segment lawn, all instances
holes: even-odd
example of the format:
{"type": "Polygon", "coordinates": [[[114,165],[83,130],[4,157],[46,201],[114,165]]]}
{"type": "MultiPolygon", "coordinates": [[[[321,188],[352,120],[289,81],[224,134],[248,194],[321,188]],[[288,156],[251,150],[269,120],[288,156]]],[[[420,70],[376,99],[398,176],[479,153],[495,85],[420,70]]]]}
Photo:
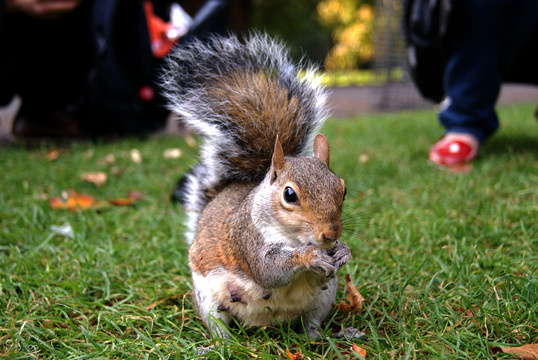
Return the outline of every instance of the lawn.
{"type": "MultiPolygon", "coordinates": [[[[505,354],[493,354],[492,348],[538,343],[538,125],[532,116],[535,104],[500,107],[501,130],[485,145],[472,170],[466,174],[445,172],[427,163],[428,146],[442,133],[432,110],[410,111],[329,121],[323,129],[332,145],[331,168],[347,182],[348,194],[345,207],[346,231],[342,239],[352,250],[352,261],[341,269],[337,301],[344,300],[344,273],[366,300],[358,313],[332,311],[325,328],[327,336],[313,342],[284,325],[265,328],[237,328],[230,343],[204,355],[210,359],[287,359],[286,353],[311,359],[352,358],[348,350],[354,344],[366,350],[366,359],[479,359],[510,358],[505,354]],[[366,334],[358,339],[335,338],[334,334],[351,326],[366,334]]],[[[161,137],[99,144],[81,143],[58,147],[49,143],[30,149],[18,146],[0,147],[0,355],[12,359],[123,358],[198,358],[198,349],[210,345],[209,334],[194,311],[189,293],[191,288],[182,224],[184,211],[168,199],[176,180],[196,161],[196,151],[183,138],[161,137]],[[71,189],[97,198],[100,205],[81,211],[50,209],[49,200],[71,189]],[[97,171],[107,173],[107,180],[101,187],[81,179],[81,174],[97,171]],[[124,198],[133,190],[144,195],[131,205],[115,206],[105,200],[124,198]],[[183,153],[179,159],[163,158],[163,151],[178,147],[183,153]],[[67,224],[73,229],[73,236],[61,235],[50,228],[67,224]],[[132,149],[140,151],[141,162],[133,162],[132,149]]]]}

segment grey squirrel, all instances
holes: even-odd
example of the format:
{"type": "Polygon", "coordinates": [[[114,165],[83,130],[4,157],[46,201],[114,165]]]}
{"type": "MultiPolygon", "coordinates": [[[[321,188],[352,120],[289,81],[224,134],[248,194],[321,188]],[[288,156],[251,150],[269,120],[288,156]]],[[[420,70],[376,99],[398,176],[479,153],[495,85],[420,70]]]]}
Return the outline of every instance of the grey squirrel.
{"type": "Polygon", "coordinates": [[[349,248],[338,240],[342,234],[341,215],[346,189],[344,181],[329,169],[329,145],[325,136],[316,133],[327,117],[326,91],[320,84],[313,67],[301,68],[291,61],[283,44],[257,32],[243,43],[235,37],[212,37],[203,41],[198,40],[173,52],[168,59],[162,83],[171,108],[185,123],[204,137],[199,163],[184,177],[183,203],[187,212],[187,239],[192,242],[189,249],[189,264],[192,274],[194,303],[204,322],[213,334],[223,337],[228,335],[221,323],[229,324],[233,317],[246,325],[270,325],[276,320],[289,321],[301,315],[308,335],[316,337],[321,324],[332,308],[336,294],[336,273],[351,257],[349,248]],[[307,156],[312,143],[315,156],[307,156]]]}

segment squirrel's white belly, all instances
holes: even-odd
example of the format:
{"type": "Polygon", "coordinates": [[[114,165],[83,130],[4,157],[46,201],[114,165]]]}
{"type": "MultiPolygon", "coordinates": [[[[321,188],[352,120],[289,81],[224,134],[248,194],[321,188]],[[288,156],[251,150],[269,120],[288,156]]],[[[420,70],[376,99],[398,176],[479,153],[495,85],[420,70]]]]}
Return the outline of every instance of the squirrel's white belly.
{"type": "Polygon", "coordinates": [[[243,323],[249,325],[272,325],[275,319],[282,321],[288,321],[306,312],[313,310],[321,292],[330,290],[322,290],[320,286],[312,286],[304,274],[288,285],[277,289],[268,290],[261,287],[253,281],[245,276],[239,276],[222,269],[213,271],[204,276],[193,271],[193,282],[196,302],[203,313],[220,310],[226,311],[243,323]]]}

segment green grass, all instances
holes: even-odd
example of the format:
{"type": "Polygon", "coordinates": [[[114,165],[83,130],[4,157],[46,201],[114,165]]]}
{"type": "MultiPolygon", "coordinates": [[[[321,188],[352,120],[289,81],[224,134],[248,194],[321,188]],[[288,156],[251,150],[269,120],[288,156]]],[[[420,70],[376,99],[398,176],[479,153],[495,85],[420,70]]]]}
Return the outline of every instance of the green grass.
{"type": "Polygon", "coordinates": [[[390,76],[391,82],[398,82],[403,80],[404,72],[402,68],[395,68],[389,73],[379,71],[377,72],[371,69],[361,70],[332,71],[328,71],[323,74],[322,83],[323,85],[333,87],[360,86],[370,85],[371,86],[377,86],[385,84],[390,76]]]}
{"type": "MultiPolygon", "coordinates": [[[[352,250],[353,258],[341,271],[341,276],[347,272],[366,300],[364,309],[358,314],[332,312],[325,330],[330,333],[354,326],[367,334],[354,343],[366,349],[368,359],[493,359],[489,347],[538,343],[538,191],[537,124],[531,116],[534,104],[499,108],[502,126],[499,132],[485,145],[470,174],[450,174],[427,163],[427,148],[442,133],[432,110],[366,116],[356,119],[332,120],[323,128],[332,145],[331,163],[333,170],[347,181],[348,193],[345,215],[356,225],[342,237],[352,250]]],[[[0,147],[0,355],[11,359],[116,358],[198,358],[197,349],[210,344],[207,331],[194,311],[191,298],[181,296],[192,290],[182,232],[183,211],[168,200],[175,181],[195,160],[196,150],[188,148],[183,139],[167,137],[100,144],[75,144],[61,148],[57,161],[47,159],[48,144],[38,148],[0,147]],[[130,207],[106,207],[79,212],[50,210],[47,199],[71,188],[104,200],[123,196],[133,190],[144,192],[146,196],[130,207]],[[81,172],[103,171],[110,175],[102,188],[79,180],[81,172]],[[76,233],[73,239],[52,233],[49,227],[69,222],[76,233]],[[179,160],[162,159],[164,149],[179,147],[186,154],[179,160]],[[130,161],[129,150],[139,149],[144,160],[140,165],[130,161]],[[101,161],[108,153],[116,156],[113,165],[101,161]],[[147,311],[146,307],[159,300],[165,300],[147,311]]],[[[303,353],[307,359],[339,358],[353,343],[330,336],[314,343],[283,325],[272,328],[237,329],[229,345],[204,355],[211,359],[284,359],[286,350],[303,353]]],[[[343,286],[339,286],[338,301],[344,298],[343,286]]]]}

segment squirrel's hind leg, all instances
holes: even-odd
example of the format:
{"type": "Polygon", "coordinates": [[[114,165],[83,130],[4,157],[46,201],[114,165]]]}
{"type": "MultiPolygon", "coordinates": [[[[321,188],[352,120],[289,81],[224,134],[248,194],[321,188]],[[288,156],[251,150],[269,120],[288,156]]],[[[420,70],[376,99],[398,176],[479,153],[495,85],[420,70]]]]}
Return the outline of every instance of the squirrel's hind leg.
{"type": "Polygon", "coordinates": [[[212,288],[205,277],[193,272],[193,294],[196,307],[204,323],[213,337],[218,337],[222,339],[230,337],[228,325],[231,323],[232,318],[220,301],[214,297],[211,291],[212,288]]]}
{"type": "Polygon", "coordinates": [[[320,288],[319,293],[312,307],[312,310],[305,313],[302,317],[303,318],[304,330],[310,338],[315,338],[319,337],[322,323],[330,312],[336,299],[337,280],[336,278],[332,278],[320,288]]]}

